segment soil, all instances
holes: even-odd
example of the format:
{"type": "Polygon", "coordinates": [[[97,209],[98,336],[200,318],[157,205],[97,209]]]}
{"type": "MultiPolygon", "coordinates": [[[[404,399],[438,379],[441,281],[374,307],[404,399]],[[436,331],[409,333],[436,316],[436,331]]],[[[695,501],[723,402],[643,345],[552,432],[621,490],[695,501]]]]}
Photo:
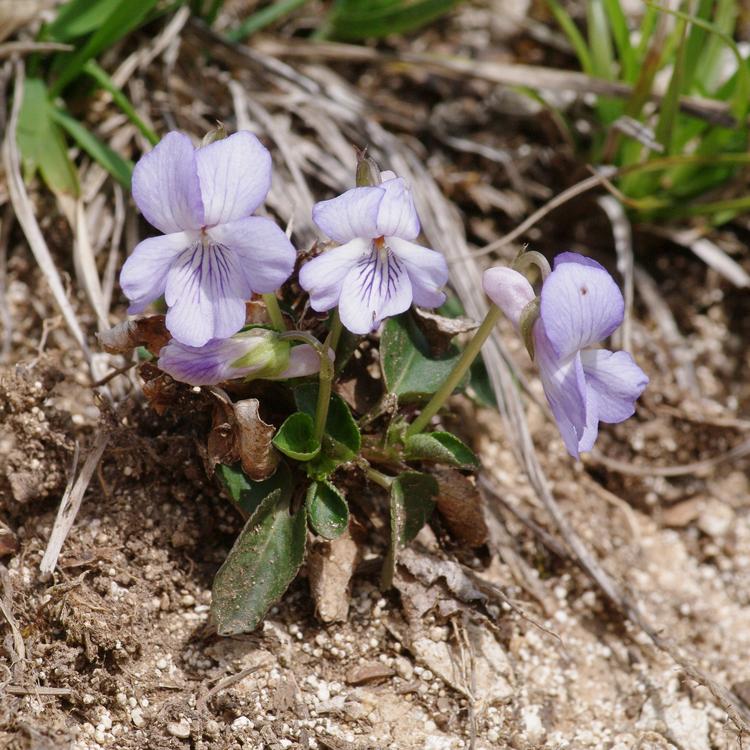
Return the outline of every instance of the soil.
{"type": "MultiPolygon", "coordinates": [[[[471,554],[452,541],[438,523],[421,533],[402,566],[397,590],[381,592],[377,574],[385,540],[369,538],[353,584],[347,621],[326,625],[317,618],[305,571],[254,634],[221,639],[210,625],[211,582],[243,522],[204,470],[199,448],[206,425],[168,411],[159,417],[147,404],[131,372],[111,382],[119,404],[115,410],[93,395],[82,356],[57,314],[48,288],[17,227],[8,246],[6,298],[13,325],[12,350],[0,370],[0,635],[0,748],[39,750],[151,749],[238,750],[301,748],[336,750],[580,749],[721,750],[742,746],[735,727],[712,695],[614,609],[567,553],[516,461],[500,416],[459,396],[455,402],[498,496],[485,502],[491,542],[471,554]],[[111,438],[50,580],[38,572],[63,492],[102,428],[111,438]]],[[[640,604],[649,619],[750,709],[750,487],[747,456],[668,476],[658,469],[712,459],[740,444],[750,430],[750,299],[693,256],[675,248],[650,257],[645,238],[638,255],[678,327],[682,358],[662,314],[636,294],[632,349],[652,381],[634,420],[602,429],[598,458],[572,462],[545,412],[528,399],[528,415],[537,450],[562,509],[595,556],[640,604]]],[[[552,216],[536,239],[543,250],[563,242],[601,256],[610,251],[607,226],[580,213],[552,216]]],[[[474,187],[458,173],[477,166],[439,152],[429,167],[465,210],[473,241],[494,239],[501,232],[468,203],[474,187]]],[[[525,179],[538,177],[540,163],[563,173],[569,155],[562,145],[555,154],[541,153],[550,123],[522,126],[538,130],[538,154],[521,166],[525,179]]],[[[65,226],[46,214],[42,227],[67,281],[73,276],[65,226]]],[[[481,20],[468,7],[465,16],[437,28],[447,38],[460,25],[469,46],[483,33],[481,20]]],[[[504,340],[538,400],[543,396],[521,345],[508,328],[504,340]]],[[[473,198],[503,202],[509,212],[499,223],[510,227],[529,204],[510,191],[473,198]]],[[[454,87],[441,95],[466,111],[487,92],[479,85],[459,98],[454,87]]],[[[78,319],[90,333],[97,327],[90,308],[69,284],[78,319]]],[[[111,322],[125,317],[124,299],[116,298],[111,322]]],[[[378,78],[362,75],[361,90],[378,90],[378,78]]],[[[509,149],[521,137],[515,129],[505,140],[509,149]]],[[[743,244],[743,230],[735,227],[734,244],[743,244]]],[[[736,258],[750,272],[747,252],[736,258]]]]}

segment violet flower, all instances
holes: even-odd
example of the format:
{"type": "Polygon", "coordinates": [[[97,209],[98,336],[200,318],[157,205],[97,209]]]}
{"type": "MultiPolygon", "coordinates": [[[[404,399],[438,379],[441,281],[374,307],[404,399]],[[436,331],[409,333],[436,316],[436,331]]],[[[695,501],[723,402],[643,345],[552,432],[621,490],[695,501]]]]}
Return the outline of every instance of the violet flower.
{"type": "Polygon", "coordinates": [[[146,219],[164,235],[146,239],[139,243],[124,265],[120,277],[121,287],[131,302],[129,313],[141,312],[152,301],[163,295],[169,308],[165,324],[177,341],[189,346],[200,346],[211,340],[232,336],[245,324],[245,301],[254,293],[274,292],[292,274],[296,253],[283,231],[270,219],[250,215],[262,204],[270,187],[272,160],[267,149],[250,132],[241,132],[196,149],[187,136],[177,132],[168,133],[154,149],[139,160],[133,172],[132,191],[136,203],[146,219]]]}
{"type": "MultiPolygon", "coordinates": [[[[566,447],[571,456],[578,458],[579,453],[591,450],[598,434],[598,422],[619,423],[633,415],[636,402],[648,383],[648,378],[628,352],[591,348],[618,328],[623,321],[624,303],[621,292],[608,272],[597,262],[576,253],[566,252],[555,257],[554,269],[542,285],[538,318],[532,327],[533,349],[544,390],[566,447]]],[[[536,298],[531,284],[522,274],[510,268],[496,267],[485,272],[482,285],[489,297],[519,329],[523,310],[536,298]]]]}
{"type": "Polygon", "coordinates": [[[161,350],[158,362],[159,368],[176,380],[193,385],[213,385],[233,379],[284,379],[314,375],[320,370],[320,355],[310,344],[293,345],[288,341],[280,340],[274,332],[261,328],[254,328],[225,339],[213,339],[200,347],[188,346],[173,339],[161,350]]]}
{"type": "Polygon", "coordinates": [[[420,225],[410,191],[405,182],[391,171],[384,171],[381,185],[354,188],[333,199],[317,203],[313,209],[313,219],[320,229],[341,245],[311,260],[302,267],[299,277],[300,285],[310,293],[310,304],[315,311],[323,312],[338,306],[341,323],[354,334],[365,334],[375,330],[383,319],[402,313],[414,303],[426,307],[437,307],[445,301],[445,294],[440,290],[448,281],[447,264],[440,253],[413,243],[420,231],[420,225]]]}

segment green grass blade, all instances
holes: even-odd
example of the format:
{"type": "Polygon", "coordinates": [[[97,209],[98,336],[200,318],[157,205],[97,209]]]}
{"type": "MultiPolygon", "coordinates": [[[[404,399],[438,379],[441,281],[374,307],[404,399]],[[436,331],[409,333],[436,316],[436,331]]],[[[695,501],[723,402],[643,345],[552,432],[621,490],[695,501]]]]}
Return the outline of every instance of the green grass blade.
{"type": "Polygon", "coordinates": [[[115,103],[126,115],[152,145],[156,145],[159,140],[158,135],[140,118],[135,109],[125,94],[116,85],[109,75],[98,64],[95,60],[90,60],[83,66],[83,71],[92,77],[99,85],[111,95],[115,103]]]}
{"type": "Polygon", "coordinates": [[[655,131],[655,139],[664,146],[665,153],[672,153],[672,140],[679,113],[679,100],[683,89],[686,52],[686,37],[687,25],[684,19],[680,19],[681,29],[681,37],[679,42],[671,76],[667,91],[661,103],[658,121],[655,131]]]}
{"type": "Polygon", "coordinates": [[[638,68],[635,53],[631,43],[627,19],[620,5],[620,0],[604,0],[604,9],[608,18],[620,62],[621,73],[620,77],[627,82],[633,82],[637,76],[638,68]]]}
{"type": "Polygon", "coordinates": [[[750,103],[750,68],[747,61],[743,58],[737,45],[730,35],[714,24],[693,16],[656,5],[658,9],[675,16],[683,23],[691,23],[702,28],[714,35],[731,50],[737,61],[738,66],[736,83],[732,98],[730,109],[733,115],[742,122],[746,117],[750,103]]]}
{"type": "Polygon", "coordinates": [[[79,75],[87,61],[93,58],[101,52],[115,43],[139,26],[156,4],[157,0],[130,0],[119,3],[103,23],[80,49],[68,55],[57,79],[51,87],[51,93],[53,97],[58,95],[71,81],[79,75]]]}
{"type": "Polygon", "coordinates": [[[77,170],[68,155],[64,138],[62,133],[52,117],[52,108],[44,82],[36,78],[30,78],[25,81],[23,101],[20,110],[16,137],[24,168],[25,176],[29,180],[38,169],[47,185],[55,194],[77,197],[80,191],[77,170]]]}
{"type": "Polygon", "coordinates": [[[257,12],[250,15],[237,27],[227,32],[226,36],[230,41],[237,42],[241,42],[256,32],[268,26],[303,5],[308,0],[278,0],[277,2],[273,2],[268,6],[257,12]]]}
{"type": "Polygon", "coordinates": [[[353,41],[368,38],[379,38],[391,34],[408,32],[430,23],[454,8],[464,0],[387,0],[387,2],[373,2],[363,3],[359,0],[340,0],[334,6],[324,24],[328,34],[336,39],[353,41]]]}
{"type": "Polygon", "coordinates": [[[610,27],[606,11],[602,0],[588,0],[586,8],[588,45],[590,50],[593,67],[593,75],[608,80],[612,80],[616,77],[610,27]]]}
{"type": "Polygon", "coordinates": [[[103,24],[107,18],[122,0],[71,0],[60,6],[56,18],[44,29],[44,37],[53,39],[58,41],[67,42],[90,33],[103,24]]]}
{"type": "Polygon", "coordinates": [[[586,41],[575,24],[573,20],[566,10],[561,6],[558,0],[546,0],[547,6],[565,35],[572,46],[575,52],[582,70],[589,75],[593,75],[593,64],[590,52],[586,41]]]}
{"type": "Polygon", "coordinates": [[[102,142],[77,120],[59,109],[52,109],[53,119],[76,141],[81,148],[85,151],[103,167],[126,189],[130,190],[133,163],[125,159],[107,145],[102,142]]]}

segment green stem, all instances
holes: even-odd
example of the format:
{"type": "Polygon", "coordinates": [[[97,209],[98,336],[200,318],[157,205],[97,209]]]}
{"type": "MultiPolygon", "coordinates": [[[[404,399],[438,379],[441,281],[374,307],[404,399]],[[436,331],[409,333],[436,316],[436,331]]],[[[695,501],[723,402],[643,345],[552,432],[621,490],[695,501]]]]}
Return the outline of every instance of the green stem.
{"type": "Polygon", "coordinates": [[[380,486],[385,490],[390,491],[393,482],[393,478],[388,476],[377,470],[371,467],[368,467],[365,472],[368,479],[369,479],[380,486]]]}
{"type": "Polygon", "coordinates": [[[236,43],[241,42],[249,36],[288,14],[305,3],[307,0],[278,0],[269,5],[265,8],[247,17],[240,26],[227,32],[226,37],[231,41],[236,43]]]}
{"type": "Polygon", "coordinates": [[[282,332],[286,330],[286,325],[275,293],[269,293],[261,295],[266,306],[272,325],[277,331],[282,332]]]}
{"type": "Polygon", "coordinates": [[[335,349],[341,334],[341,323],[337,313],[334,313],[331,322],[331,327],[323,347],[319,379],[319,387],[314,426],[314,437],[319,444],[322,440],[328,415],[334,372],[334,364],[328,356],[329,349],[335,349]]]}
{"type": "Polygon", "coordinates": [[[493,304],[489,309],[482,323],[463,351],[458,361],[444,382],[432,397],[419,416],[407,429],[405,436],[409,437],[423,431],[432,418],[436,414],[453,392],[464,376],[480,352],[482,346],[493,330],[496,323],[502,314],[499,308],[493,304]]]}

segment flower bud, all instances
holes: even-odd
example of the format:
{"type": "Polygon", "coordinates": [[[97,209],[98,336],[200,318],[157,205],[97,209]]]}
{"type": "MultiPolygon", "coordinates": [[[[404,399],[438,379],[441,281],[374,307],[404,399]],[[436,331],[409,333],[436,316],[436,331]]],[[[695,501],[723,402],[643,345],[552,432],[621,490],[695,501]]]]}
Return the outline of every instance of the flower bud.
{"type": "Polygon", "coordinates": [[[374,159],[367,155],[366,148],[357,154],[358,160],[356,170],[356,185],[359,187],[378,186],[382,183],[380,170],[374,159]]]}

